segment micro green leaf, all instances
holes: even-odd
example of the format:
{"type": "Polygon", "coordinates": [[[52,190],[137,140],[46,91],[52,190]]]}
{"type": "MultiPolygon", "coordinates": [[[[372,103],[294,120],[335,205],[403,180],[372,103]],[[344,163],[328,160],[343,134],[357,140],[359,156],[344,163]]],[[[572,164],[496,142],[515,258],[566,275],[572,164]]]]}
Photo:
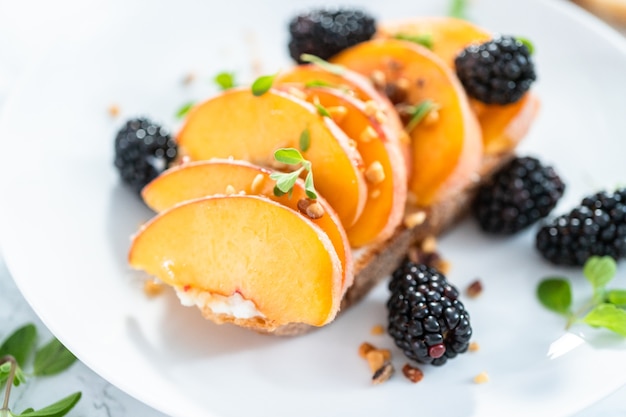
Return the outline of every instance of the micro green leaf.
{"type": "Polygon", "coordinates": [[[235,85],[235,78],[234,73],[230,72],[220,72],[214,77],[214,81],[222,91],[224,91],[234,87],[235,85]]]}
{"type": "Polygon", "coordinates": [[[468,0],[451,0],[448,14],[449,16],[461,19],[467,19],[467,12],[468,0]]]}
{"type": "Polygon", "coordinates": [[[30,355],[35,345],[37,333],[36,327],[32,324],[28,324],[13,332],[0,346],[0,357],[7,355],[13,356],[19,365],[23,366],[30,355]]]}
{"type": "Polygon", "coordinates": [[[23,371],[22,371],[21,367],[17,366],[16,369],[13,381],[13,385],[17,387],[21,384],[26,382],[26,378],[23,371]]]}
{"type": "Polygon", "coordinates": [[[614,304],[620,306],[626,306],[626,290],[624,289],[614,289],[607,291],[606,296],[607,301],[612,304],[614,304]]]}
{"type": "Polygon", "coordinates": [[[433,49],[433,38],[431,34],[414,34],[402,33],[398,33],[393,36],[395,39],[409,41],[423,46],[429,49],[433,49]]]}
{"type": "Polygon", "coordinates": [[[528,51],[530,55],[533,55],[535,49],[533,43],[528,39],[524,37],[515,36],[517,37],[514,37],[527,47],[528,51]]]}
{"type": "Polygon", "coordinates": [[[191,101],[182,105],[176,113],[176,118],[180,119],[186,116],[191,109],[192,109],[195,104],[195,102],[191,101]]]}
{"type": "Polygon", "coordinates": [[[571,286],[567,280],[560,278],[547,278],[540,282],[536,291],[539,301],[547,308],[555,312],[568,315],[572,300],[571,286]]]}
{"type": "Polygon", "coordinates": [[[282,148],[277,150],[276,150],[274,154],[274,158],[279,162],[286,164],[293,165],[301,163],[305,160],[304,159],[300,152],[296,149],[292,148],[282,148]]]}
{"type": "Polygon", "coordinates": [[[302,54],[299,59],[303,62],[310,63],[318,67],[336,75],[343,75],[345,72],[345,68],[340,65],[330,63],[321,58],[311,54],[302,54]]]}
{"type": "Polygon", "coordinates": [[[592,326],[605,328],[626,337],[626,311],[615,306],[616,305],[605,303],[599,304],[586,315],[583,319],[584,322],[592,326]]]}
{"type": "Polygon", "coordinates": [[[282,191],[275,185],[273,189],[273,194],[278,197],[280,197],[288,193],[282,191]]]}
{"type": "Polygon", "coordinates": [[[612,257],[608,256],[598,257],[600,256],[591,256],[585,263],[583,269],[583,273],[587,279],[592,285],[595,290],[604,288],[608,282],[612,280],[615,275],[617,270],[617,266],[616,262],[612,257]]]}
{"type": "Polygon", "coordinates": [[[310,130],[307,126],[302,132],[299,139],[299,145],[301,152],[305,152],[309,149],[310,145],[310,130]]]}
{"type": "Polygon", "coordinates": [[[305,83],[305,87],[309,88],[314,87],[321,87],[336,88],[338,87],[328,82],[321,80],[312,80],[305,83]]]}
{"type": "Polygon", "coordinates": [[[328,110],[320,104],[318,103],[314,103],[315,106],[319,114],[324,117],[328,117],[330,118],[332,117],[328,110]]]}
{"type": "Polygon", "coordinates": [[[305,191],[308,197],[312,199],[317,199],[317,194],[314,185],[312,172],[309,170],[305,179],[305,191]]]}
{"type": "Polygon", "coordinates": [[[253,82],[252,87],[252,92],[254,96],[260,96],[264,94],[269,91],[273,84],[275,78],[277,74],[269,75],[262,76],[258,78],[253,82]]]}
{"type": "Polygon", "coordinates": [[[76,361],[76,357],[57,339],[53,338],[50,342],[37,351],[35,357],[33,374],[37,376],[47,376],[57,374],[68,368],[76,361]]]}
{"type": "Polygon", "coordinates": [[[79,392],[76,392],[46,407],[36,411],[29,409],[18,415],[15,417],[61,417],[66,415],[76,404],[80,399],[83,393],[79,392]]]}
{"type": "Polygon", "coordinates": [[[297,170],[289,173],[272,173],[269,178],[276,180],[276,186],[281,192],[286,193],[290,192],[298,178],[303,169],[301,168],[297,170]]]}
{"type": "Polygon", "coordinates": [[[405,128],[407,132],[411,132],[428,114],[430,112],[438,108],[437,104],[431,100],[427,99],[415,106],[411,110],[411,118],[409,122],[405,128]]]}

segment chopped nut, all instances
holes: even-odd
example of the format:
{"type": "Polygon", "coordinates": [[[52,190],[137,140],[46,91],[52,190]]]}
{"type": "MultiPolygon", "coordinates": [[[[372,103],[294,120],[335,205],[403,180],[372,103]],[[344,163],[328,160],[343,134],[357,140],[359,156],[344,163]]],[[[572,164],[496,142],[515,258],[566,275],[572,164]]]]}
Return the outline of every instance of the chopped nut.
{"type": "Polygon", "coordinates": [[[113,104],[108,107],[108,112],[111,117],[117,117],[120,113],[120,109],[118,105],[114,104],[113,104]]]}
{"type": "Polygon", "coordinates": [[[477,279],[471,283],[467,288],[466,292],[467,296],[471,298],[475,298],[479,296],[482,293],[483,289],[482,282],[478,279],[477,279]]]}
{"type": "Polygon", "coordinates": [[[411,229],[424,223],[426,219],[426,212],[424,211],[416,211],[418,212],[411,213],[406,215],[404,219],[404,224],[406,228],[411,229]]]}
{"type": "Polygon", "coordinates": [[[143,289],[145,294],[150,297],[154,297],[160,295],[163,291],[164,287],[161,283],[153,280],[146,280],[144,283],[144,287],[143,289]]]}
{"type": "Polygon", "coordinates": [[[358,145],[356,141],[350,138],[348,138],[348,146],[354,149],[356,149],[358,145]]]}
{"type": "Polygon", "coordinates": [[[344,106],[334,106],[332,107],[328,107],[327,110],[334,122],[339,123],[344,119],[348,112],[348,109],[344,106]]]}
{"type": "Polygon", "coordinates": [[[369,194],[370,199],[375,199],[379,198],[381,194],[381,190],[379,189],[373,189],[369,194]]]}
{"type": "Polygon", "coordinates": [[[388,380],[392,375],[394,371],[393,365],[389,362],[386,362],[383,366],[376,370],[372,378],[372,382],[375,384],[379,384],[384,382],[388,380]]]}
{"type": "Polygon", "coordinates": [[[423,378],[424,375],[421,369],[414,367],[407,363],[403,366],[402,371],[405,377],[411,381],[411,382],[416,383],[420,382],[423,378]]]}
{"type": "Polygon", "coordinates": [[[379,123],[381,124],[385,124],[387,121],[387,116],[382,110],[378,110],[374,115],[375,120],[379,123]]]}
{"type": "Polygon", "coordinates": [[[380,88],[380,89],[384,88],[384,87],[386,83],[386,77],[384,73],[380,70],[374,70],[370,75],[370,79],[372,83],[376,88],[380,88]]]}
{"type": "Polygon", "coordinates": [[[365,102],[364,112],[370,117],[374,117],[380,110],[377,103],[372,100],[368,100],[370,101],[365,102]]]}
{"type": "Polygon", "coordinates": [[[379,138],[378,132],[370,125],[368,125],[361,133],[359,137],[359,140],[364,143],[368,143],[375,139],[379,138]]]}
{"type": "Polygon", "coordinates": [[[424,118],[422,122],[423,125],[426,126],[432,125],[436,123],[439,119],[439,112],[437,108],[432,108],[427,114],[424,118]]]}
{"type": "Polygon", "coordinates": [[[366,180],[372,184],[378,184],[385,180],[385,173],[382,165],[379,161],[375,161],[366,169],[365,174],[366,180]]]}
{"type": "Polygon", "coordinates": [[[379,349],[374,349],[369,351],[366,355],[366,359],[370,368],[372,372],[375,372],[383,366],[386,361],[384,355],[379,349]]]}
{"type": "Polygon", "coordinates": [[[473,352],[478,351],[480,348],[479,344],[476,342],[471,342],[468,347],[468,351],[473,352]]]}
{"type": "Polygon", "coordinates": [[[473,379],[476,384],[481,384],[485,383],[489,381],[489,377],[487,373],[487,372],[484,371],[474,377],[474,379],[473,379]]]}
{"type": "Polygon", "coordinates": [[[451,263],[448,261],[442,259],[438,259],[438,260],[434,262],[434,267],[441,272],[441,273],[445,275],[449,274],[449,273],[451,269],[451,263]]]}
{"type": "Polygon", "coordinates": [[[431,235],[428,235],[422,242],[420,246],[421,250],[424,252],[429,253],[436,252],[437,248],[437,241],[435,236],[431,235]]]}
{"type": "Polygon", "coordinates": [[[379,324],[372,327],[371,332],[372,335],[381,335],[385,333],[385,327],[382,325],[379,324]]]}
{"type": "Polygon", "coordinates": [[[299,211],[307,216],[312,219],[318,219],[322,217],[325,213],[324,209],[320,203],[316,200],[306,198],[298,200],[297,206],[299,211]]]}
{"type": "Polygon", "coordinates": [[[365,359],[368,352],[369,352],[376,349],[374,346],[369,343],[365,342],[359,346],[359,356],[365,359]]]}
{"type": "Polygon", "coordinates": [[[232,195],[236,193],[236,192],[235,188],[231,185],[230,184],[226,186],[225,193],[227,195],[232,195]]]}
{"type": "Polygon", "coordinates": [[[184,77],[182,81],[183,85],[188,85],[192,83],[195,79],[196,77],[195,73],[191,72],[184,77]]]}
{"type": "Polygon", "coordinates": [[[253,180],[251,184],[251,189],[252,193],[257,194],[261,191],[262,184],[264,180],[265,177],[261,174],[257,174],[253,180]]]}

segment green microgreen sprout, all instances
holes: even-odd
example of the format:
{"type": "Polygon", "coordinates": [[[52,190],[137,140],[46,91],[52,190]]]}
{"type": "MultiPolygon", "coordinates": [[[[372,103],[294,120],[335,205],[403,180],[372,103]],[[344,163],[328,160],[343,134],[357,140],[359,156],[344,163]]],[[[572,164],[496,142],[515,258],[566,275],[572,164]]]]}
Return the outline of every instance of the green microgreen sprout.
{"type": "Polygon", "coordinates": [[[409,41],[423,46],[429,49],[433,49],[433,38],[431,34],[416,34],[398,33],[393,36],[395,39],[409,41]]]}
{"type": "Polygon", "coordinates": [[[615,277],[617,270],[616,260],[609,256],[591,256],[583,266],[583,274],[591,285],[593,290],[591,299],[579,309],[575,311],[571,308],[573,297],[570,283],[567,279],[559,277],[552,277],[542,280],[537,287],[537,297],[543,306],[567,318],[567,328],[576,323],[584,323],[593,327],[601,327],[626,337],[626,289],[606,289],[607,284],[615,277]]]}
{"type": "Polygon", "coordinates": [[[314,104],[317,110],[318,114],[324,117],[328,117],[331,118],[332,116],[330,113],[324,106],[317,102],[314,103],[314,104]]]}
{"type": "Polygon", "coordinates": [[[181,106],[177,111],[175,115],[177,117],[176,118],[180,119],[184,118],[193,107],[196,103],[193,101],[189,101],[181,106]]]}
{"type": "Polygon", "coordinates": [[[302,132],[299,139],[299,146],[301,151],[304,152],[308,151],[308,150],[310,146],[310,130],[307,126],[302,132]]]}
{"type": "Polygon", "coordinates": [[[220,72],[215,76],[213,80],[222,91],[230,89],[236,86],[235,78],[235,74],[232,72],[220,72]]]}
{"type": "Polygon", "coordinates": [[[35,352],[33,369],[32,373],[26,373],[22,370],[27,364],[35,348],[37,336],[36,327],[32,324],[28,324],[13,332],[10,336],[5,339],[0,346],[0,386],[6,383],[2,405],[0,409],[0,417],[61,417],[67,414],[81,398],[81,392],[74,393],[48,406],[38,410],[28,408],[18,415],[12,412],[9,407],[11,389],[18,386],[26,381],[26,376],[44,376],[57,374],[69,368],[76,360],[75,356],[70,352],[55,338],[35,352]]]}
{"type": "Polygon", "coordinates": [[[427,99],[414,106],[410,106],[407,110],[411,116],[409,121],[405,128],[406,131],[410,133],[414,129],[418,126],[421,121],[432,111],[439,109],[439,105],[433,101],[429,99],[427,99]]]}
{"type": "Polygon", "coordinates": [[[302,165],[294,171],[286,173],[280,172],[275,172],[270,175],[270,178],[275,180],[276,184],[274,188],[274,193],[277,197],[288,193],[291,197],[295,183],[305,169],[307,173],[305,180],[305,191],[308,198],[317,199],[317,193],[314,186],[312,169],[312,165],[310,161],[306,160],[298,150],[293,148],[282,148],[275,151],[274,156],[275,160],[286,165],[302,165]]]}
{"type": "Polygon", "coordinates": [[[516,36],[515,39],[516,39],[526,46],[530,55],[533,55],[535,49],[533,44],[528,38],[516,36]]]}
{"type": "Polygon", "coordinates": [[[338,75],[343,75],[345,72],[345,68],[340,65],[330,63],[321,58],[311,54],[303,54],[299,57],[302,62],[310,63],[333,74],[338,75]]]}
{"type": "Polygon", "coordinates": [[[264,94],[271,89],[273,84],[274,80],[278,73],[270,75],[266,75],[258,77],[253,83],[251,89],[252,87],[252,92],[254,96],[260,96],[264,94]]]}
{"type": "Polygon", "coordinates": [[[451,0],[448,13],[449,16],[461,19],[467,19],[467,14],[468,0],[451,0]]]}

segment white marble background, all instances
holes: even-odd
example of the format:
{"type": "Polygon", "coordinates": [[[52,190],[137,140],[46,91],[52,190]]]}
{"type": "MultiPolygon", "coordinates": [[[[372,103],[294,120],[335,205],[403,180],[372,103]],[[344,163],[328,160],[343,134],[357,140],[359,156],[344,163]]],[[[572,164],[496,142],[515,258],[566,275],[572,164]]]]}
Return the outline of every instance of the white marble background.
{"type": "MultiPolygon", "coordinates": [[[[80,36],[80,15],[93,5],[80,0],[0,0],[0,112],[3,103],[22,72],[36,63],[38,56],[59,38],[66,36],[80,36]]],[[[101,378],[81,363],[76,363],[66,372],[56,377],[31,379],[26,385],[14,390],[11,402],[14,410],[21,410],[31,406],[37,409],[49,404],[75,391],[82,391],[83,398],[68,416],[115,417],[164,417],[164,415],[128,396],[101,378]]],[[[47,341],[51,335],[18,291],[13,282],[0,253],[0,340],[25,323],[32,322],[37,325],[40,341],[47,341]]],[[[582,411],[572,417],[626,417],[626,386],[588,409],[582,411]]],[[[626,36],[626,29],[621,30],[626,36]]]]}

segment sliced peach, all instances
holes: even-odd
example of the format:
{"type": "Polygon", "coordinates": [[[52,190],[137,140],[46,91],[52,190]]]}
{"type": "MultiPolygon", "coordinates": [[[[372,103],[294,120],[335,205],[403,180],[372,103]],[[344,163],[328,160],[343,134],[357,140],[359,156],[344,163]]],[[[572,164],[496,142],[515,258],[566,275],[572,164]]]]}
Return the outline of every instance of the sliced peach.
{"type": "Polygon", "coordinates": [[[436,120],[429,123],[424,122],[417,125],[410,133],[411,138],[412,160],[409,175],[409,190],[413,195],[416,205],[427,206],[452,196],[472,181],[480,166],[482,155],[482,139],[479,125],[460,82],[442,60],[429,50],[414,43],[392,39],[379,39],[362,43],[344,51],[333,58],[333,62],[347,67],[366,75],[378,71],[382,72],[387,80],[405,80],[407,102],[416,105],[426,100],[433,100],[439,107],[436,120]]]}
{"type": "Polygon", "coordinates": [[[367,110],[365,103],[339,90],[322,87],[310,87],[303,90],[310,102],[318,102],[334,115],[334,119],[346,134],[355,141],[357,148],[363,159],[366,179],[368,183],[368,198],[363,212],[355,224],[347,229],[348,238],[352,247],[359,247],[374,242],[383,241],[391,236],[402,219],[406,200],[406,186],[407,176],[402,148],[396,135],[371,112],[367,110]]]}
{"type": "Polygon", "coordinates": [[[341,298],[342,278],[341,265],[333,246],[326,234],[316,225],[295,211],[266,198],[254,196],[220,196],[188,201],[163,212],[144,225],[134,238],[129,255],[130,266],[153,275],[183,292],[194,294],[201,300],[237,300],[241,303],[253,303],[255,313],[237,318],[237,313],[217,309],[215,304],[200,302],[204,315],[217,321],[253,320],[255,326],[270,329],[289,323],[304,323],[316,326],[327,324],[336,316],[341,298]]]}
{"type": "Polygon", "coordinates": [[[363,210],[366,199],[367,187],[361,170],[362,160],[356,149],[350,146],[349,139],[333,121],[320,115],[314,106],[280,91],[271,90],[260,96],[254,96],[249,88],[229,90],[195,107],[190,113],[177,139],[183,151],[194,160],[205,160],[213,158],[229,158],[240,159],[264,166],[275,166],[274,153],[278,148],[298,148],[300,135],[308,129],[311,147],[301,153],[312,163],[316,187],[337,212],[344,226],[352,226],[363,210]]]}
{"type": "MultiPolygon", "coordinates": [[[[298,210],[299,201],[307,199],[303,182],[299,181],[295,184],[291,195],[276,196],[273,191],[276,183],[270,176],[272,171],[243,161],[229,160],[212,160],[186,163],[167,170],[147,185],[142,191],[142,196],[146,204],[155,211],[161,212],[185,201],[218,194],[240,194],[264,196],[294,210],[298,210]]],[[[319,196],[317,200],[323,211],[321,217],[313,216],[310,220],[320,227],[329,237],[342,264],[344,292],[354,280],[352,255],[345,231],[336,213],[323,197],[319,196]]]]}

